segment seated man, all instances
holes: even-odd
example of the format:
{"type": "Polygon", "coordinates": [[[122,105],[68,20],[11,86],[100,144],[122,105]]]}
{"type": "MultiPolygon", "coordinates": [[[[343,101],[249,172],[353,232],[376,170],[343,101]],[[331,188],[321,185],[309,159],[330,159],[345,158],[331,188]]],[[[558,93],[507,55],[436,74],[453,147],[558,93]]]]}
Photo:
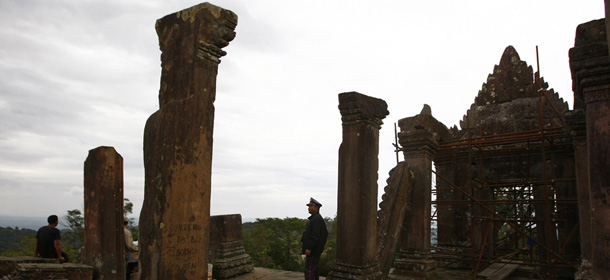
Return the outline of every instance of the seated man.
{"type": "Polygon", "coordinates": [[[56,228],[58,224],[58,216],[54,215],[50,215],[47,220],[49,224],[40,228],[37,233],[36,238],[36,243],[34,249],[34,257],[53,258],[57,258],[61,261],[69,262],[68,256],[65,252],[61,251],[60,236],[60,231],[56,228]]]}

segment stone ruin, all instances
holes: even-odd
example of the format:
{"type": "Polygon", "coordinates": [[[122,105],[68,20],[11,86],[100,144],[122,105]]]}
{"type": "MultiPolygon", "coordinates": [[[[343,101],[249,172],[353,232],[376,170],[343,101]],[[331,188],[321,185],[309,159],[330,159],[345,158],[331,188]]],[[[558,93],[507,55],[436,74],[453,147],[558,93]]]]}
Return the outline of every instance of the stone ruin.
{"type": "Polygon", "coordinates": [[[159,110],[148,118],[144,134],[145,195],[140,220],[140,257],[141,279],[203,279],[207,277],[208,253],[208,243],[210,236],[210,203],[214,106],[216,90],[216,78],[221,57],[226,54],[222,49],[234,38],[237,16],[232,12],[207,3],[203,3],[159,19],[156,26],[161,52],[162,70],[159,97],[159,110]]]}
{"type": "MultiPolygon", "coordinates": [[[[384,195],[377,212],[377,182],[379,134],[383,119],[389,114],[385,101],[355,92],[339,94],[339,104],[343,126],[343,140],[339,152],[336,266],[326,279],[383,279],[400,275],[417,279],[434,279],[439,266],[471,269],[475,276],[493,277],[499,271],[526,267],[530,277],[553,279],[601,279],[610,274],[610,244],[607,240],[610,208],[607,203],[610,163],[610,61],[604,19],[583,24],[577,28],[575,46],[570,51],[574,96],[574,111],[520,58],[513,47],[508,46],[458,127],[448,128],[433,117],[431,109],[426,104],[420,114],[399,120],[400,149],[406,157],[390,173],[384,195]],[[434,247],[431,243],[431,223],[437,222],[438,240],[434,247]],[[432,186],[433,173],[437,184],[432,186]]],[[[157,21],[163,68],[159,98],[160,107],[146,123],[144,143],[146,177],[145,200],[140,221],[140,279],[205,279],[209,262],[215,263],[214,273],[220,278],[228,278],[252,271],[251,259],[243,248],[240,215],[210,216],[211,161],[216,75],[224,47],[234,38],[237,16],[230,11],[204,3],[165,17],[157,21]]],[[[85,203],[86,233],[82,264],[60,264],[55,261],[36,258],[0,258],[0,275],[7,279],[44,279],[51,277],[66,279],[122,279],[124,272],[121,222],[123,201],[122,158],[111,146],[91,150],[85,164],[85,203]]]]}
{"type": "Polygon", "coordinates": [[[123,225],[123,206],[124,202],[123,189],[123,158],[113,147],[100,147],[90,150],[84,165],[84,200],[85,214],[84,247],[82,251],[82,263],[90,265],[94,268],[94,279],[123,279],[126,273],[123,257],[125,253],[123,225]]]}
{"type": "Polygon", "coordinates": [[[214,264],[213,271],[214,269],[213,277],[220,279],[227,279],[253,271],[252,258],[246,254],[243,243],[242,226],[242,220],[241,215],[237,214],[229,215],[211,216],[211,232],[209,242],[210,262],[214,264]]]}
{"type": "Polygon", "coordinates": [[[435,279],[438,266],[471,269],[476,277],[503,278],[519,269],[527,277],[551,279],[602,279],[610,274],[610,247],[604,239],[610,232],[605,226],[610,218],[606,195],[610,180],[607,172],[610,168],[610,67],[604,19],[583,24],[577,28],[575,46],[569,51],[575,97],[574,111],[550,88],[543,78],[522,60],[512,46],[508,46],[460,124],[461,128],[448,128],[433,117],[427,104],[419,115],[399,120],[401,150],[406,158],[391,171],[376,222],[371,217],[376,189],[378,138],[369,136],[378,133],[386,106],[382,100],[355,93],[339,94],[339,106],[343,122],[343,141],[340,147],[337,226],[337,265],[326,279],[385,279],[393,267],[393,275],[421,279],[435,279]],[[431,222],[437,222],[438,244],[431,246],[431,222]],[[430,184],[433,173],[436,179],[436,187],[430,184]],[[371,230],[376,229],[376,240],[372,236],[371,230]],[[345,205],[357,205],[351,211],[345,205]],[[437,200],[430,200],[434,191],[437,200]]]}

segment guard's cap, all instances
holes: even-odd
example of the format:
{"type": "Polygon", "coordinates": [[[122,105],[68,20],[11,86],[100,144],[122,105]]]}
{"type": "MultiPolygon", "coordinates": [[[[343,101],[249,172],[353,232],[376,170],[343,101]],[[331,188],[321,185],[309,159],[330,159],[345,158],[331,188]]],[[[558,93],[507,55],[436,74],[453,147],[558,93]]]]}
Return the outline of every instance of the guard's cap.
{"type": "Polygon", "coordinates": [[[317,205],[315,206],[320,207],[323,205],[320,202],[313,198],[310,198],[310,202],[307,204],[306,205],[306,206],[317,205]]]}

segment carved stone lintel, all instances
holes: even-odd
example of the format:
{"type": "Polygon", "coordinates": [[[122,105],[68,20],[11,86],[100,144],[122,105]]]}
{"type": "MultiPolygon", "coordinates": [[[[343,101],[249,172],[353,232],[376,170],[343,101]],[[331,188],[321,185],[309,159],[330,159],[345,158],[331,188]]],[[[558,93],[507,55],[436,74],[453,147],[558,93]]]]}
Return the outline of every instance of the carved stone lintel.
{"type": "MultiPolygon", "coordinates": [[[[584,94],[585,103],[589,103],[602,101],[606,101],[610,100],[610,88],[606,87],[601,88],[593,90],[585,89],[584,94]]],[[[610,79],[607,81],[609,85],[610,83],[610,79]]]]}

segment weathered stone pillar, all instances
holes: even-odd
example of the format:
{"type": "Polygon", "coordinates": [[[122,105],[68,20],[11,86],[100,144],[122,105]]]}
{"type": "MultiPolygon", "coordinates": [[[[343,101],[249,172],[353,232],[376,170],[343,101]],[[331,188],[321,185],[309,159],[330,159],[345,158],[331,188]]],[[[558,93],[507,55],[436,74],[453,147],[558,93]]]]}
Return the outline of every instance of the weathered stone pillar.
{"type": "Polygon", "coordinates": [[[415,174],[415,183],[411,192],[411,206],[405,217],[400,243],[400,251],[394,265],[394,274],[405,275],[412,277],[423,278],[433,277],[437,262],[433,259],[430,251],[431,229],[431,189],[432,161],[439,146],[436,138],[438,127],[445,127],[432,117],[430,108],[426,105],[419,115],[399,120],[398,124],[401,129],[399,140],[404,152],[405,160],[415,174]]]}
{"type": "Polygon", "coordinates": [[[125,279],[125,270],[123,224],[123,158],[117,153],[113,147],[98,147],[90,151],[84,165],[84,205],[85,211],[84,216],[85,220],[84,241],[83,262],[94,267],[94,279],[106,280],[119,279],[125,279]]]}
{"type": "Polygon", "coordinates": [[[580,241],[583,264],[578,272],[586,274],[591,272],[584,272],[590,269],[590,263],[592,255],[591,217],[590,196],[591,191],[590,188],[588,172],[589,168],[588,163],[585,114],[583,110],[573,110],[567,116],[567,121],[574,148],[575,170],[575,175],[577,184],[580,231],[580,241]]]}
{"type": "MultiPolygon", "coordinates": [[[[469,157],[462,155],[465,153],[455,148],[448,148],[444,149],[440,149],[435,156],[435,169],[438,175],[436,177],[436,187],[437,245],[452,251],[468,253],[472,252],[471,245],[471,229],[472,223],[468,197],[464,195],[464,191],[470,193],[469,187],[471,186],[471,172],[469,168],[469,157]],[[464,189],[462,191],[454,188],[464,189]]],[[[463,262],[452,261],[448,267],[469,267],[473,264],[469,261],[464,260],[463,262]]]]}
{"type": "Polygon", "coordinates": [[[376,244],[377,234],[377,215],[379,130],[382,124],[382,119],[388,115],[387,105],[385,101],[355,92],[339,93],[339,109],[342,116],[343,138],[339,151],[338,198],[337,221],[337,253],[336,266],[326,279],[380,279],[381,275],[376,258],[377,252],[376,244]]]}
{"type": "Polygon", "coordinates": [[[237,23],[237,16],[232,12],[207,3],[203,3],[159,19],[156,26],[161,51],[162,69],[159,99],[160,108],[147,120],[144,136],[145,194],[140,220],[140,249],[141,279],[205,279],[207,274],[210,228],[210,203],[214,105],[219,58],[226,54],[222,49],[235,37],[234,29],[237,23]]]}
{"type": "Polygon", "coordinates": [[[610,205],[607,201],[610,201],[610,153],[610,66],[604,18],[579,25],[576,31],[575,47],[570,50],[570,64],[572,73],[575,109],[584,109],[586,117],[588,176],[591,194],[590,195],[592,233],[592,249],[591,256],[593,279],[606,279],[610,273],[610,205]]]}
{"type": "Polygon", "coordinates": [[[252,258],[246,252],[243,244],[242,223],[242,219],[240,214],[229,215],[211,216],[210,254],[210,261],[214,266],[214,271],[213,276],[217,279],[227,279],[253,271],[252,258]]]}

